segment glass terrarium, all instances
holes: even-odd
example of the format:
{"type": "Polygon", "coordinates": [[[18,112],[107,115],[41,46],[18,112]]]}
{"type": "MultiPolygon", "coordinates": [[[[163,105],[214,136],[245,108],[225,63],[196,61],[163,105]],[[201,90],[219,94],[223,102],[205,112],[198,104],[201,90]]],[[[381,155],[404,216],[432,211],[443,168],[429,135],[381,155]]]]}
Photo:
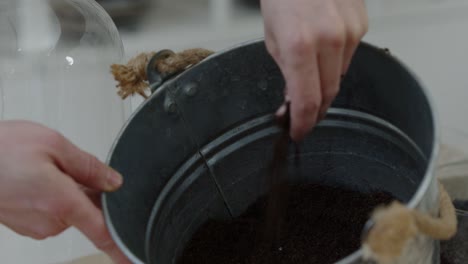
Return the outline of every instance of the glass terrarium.
{"type": "Polygon", "coordinates": [[[109,147],[123,123],[125,118],[124,104],[116,94],[114,79],[109,71],[111,64],[120,62],[123,57],[123,46],[117,30],[111,19],[99,5],[91,0],[30,0],[12,1],[1,3],[0,20],[0,75],[2,95],[1,101],[2,119],[24,119],[36,121],[58,130],[79,146],[105,160],[109,147]]]}
{"type": "MultiPolygon", "coordinates": [[[[0,114],[2,120],[28,120],[37,122],[59,131],[81,148],[97,156],[100,160],[104,161],[113,141],[124,123],[129,109],[117,95],[113,78],[110,72],[110,64],[120,63],[124,54],[122,42],[117,29],[108,14],[94,0],[0,0],[0,114]]],[[[94,250],[91,244],[74,229],[67,231],[58,238],[39,242],[17,236],[0,225],[0,263],[55,263],[80,256],[94,250]]]]}

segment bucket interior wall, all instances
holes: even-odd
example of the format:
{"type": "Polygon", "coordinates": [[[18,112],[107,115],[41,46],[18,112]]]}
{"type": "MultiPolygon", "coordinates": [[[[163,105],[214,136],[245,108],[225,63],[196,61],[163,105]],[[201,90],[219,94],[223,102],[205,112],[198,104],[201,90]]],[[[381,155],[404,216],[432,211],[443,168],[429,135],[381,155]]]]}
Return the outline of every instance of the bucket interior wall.
{"type": "MultiPolygon", "coordinates": [[[[384,126],[382,124],[338,113],[329,115],[301,145],[298,153],[291,147],[289,155],[289,164],[288,181],[292,183],[316,183],[344,188],[362,192],[385,191],[405,202],[409,201],[422,181],[426,165],[426,160],[419,149],[397,129],[384,126]],[[300,156],[299,168],[294,166],[295,154],[300,156]]],[[[212,155],[207,154],[208,161],[217,181],[210,182],[206,173],[200,177],[206,180],[195,180],[196,176],[189,172],[175,184],[167,197],[156,210],[158,211],[151,220],[153,227],[148,235],[148,258],[151,263],[175,263],[193,234],[201,224],[210,218],[223,219],[227,217],[223,203],[236,216],[240,215],[268,189],[267,179],[273,146],[277,130],[268,126],[257,131],[232,140],[231,144],[225,144],[212,155]],[[216,184],[221,191],[221,197],[216,190],[216,184]]]]}

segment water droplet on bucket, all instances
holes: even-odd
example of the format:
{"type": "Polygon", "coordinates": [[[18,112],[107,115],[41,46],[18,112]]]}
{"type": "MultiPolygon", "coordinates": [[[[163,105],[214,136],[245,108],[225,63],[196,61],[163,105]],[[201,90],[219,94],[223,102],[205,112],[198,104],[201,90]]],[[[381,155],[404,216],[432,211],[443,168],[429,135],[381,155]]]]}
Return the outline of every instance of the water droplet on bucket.
{"type": "Polygon", "coordinates": [[[67,55],[66,60],[68,63],[68,65],[72,66],[74,63],[74,59],[72,57],[68,56],[67,55]]]}

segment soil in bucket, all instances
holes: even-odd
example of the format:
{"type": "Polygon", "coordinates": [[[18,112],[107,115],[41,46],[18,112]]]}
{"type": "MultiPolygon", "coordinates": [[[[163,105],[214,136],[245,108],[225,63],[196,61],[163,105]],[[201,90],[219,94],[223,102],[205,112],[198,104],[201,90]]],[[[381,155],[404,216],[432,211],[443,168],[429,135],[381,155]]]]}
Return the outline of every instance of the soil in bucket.
{"type": "MultiPolygon", "coordinates": [[[[287,165],[286,160],[290,141],[289,136],[289,118],[280,121],[279,125],[283,127],[283,131],[276,141],[273,158],[270,167],[269,183],[271,187],[268,193],[256,201],[240,216],[228,221],[210,220],[201,226],[190,239],[177,263],[180,264],[273,264],[277,263],[288,264],[292,263],[303,264],[311,263],[322,264],[333,263],[352,253],[360,247],[362,230],[373,209],[379,205],[390,203],[395,197],[385,192],[363,193],[342,188],[328,186],[317,184],[303,184],[291,185],[287,184],[287,165]]],[[[295,162],[294,166],[298,169],[300,165],[298,145],[296,149],[295,162]]],[[[289,105],[287,105],[286,117],[289,117],[289,105]]]]}
{"type": "Polygon", "coordinates": [[[178,264],[235,264],[313,263],[322,264],[333,263],[359,249],[361,232],[365,223],[376,206],[390,203],[395,197],[385,192],[362,193],[341,188],[312,184],[289,185],[289,190],[285,201],[283,217],[276,243],[265,240],[264,231],[268,221],[266,216],[268,201],[268,194],[260,198],[254,203],[239,217],[227,221],[209,220],[198,229],[186,246],[183,253],[179,259],[178,264]]]}

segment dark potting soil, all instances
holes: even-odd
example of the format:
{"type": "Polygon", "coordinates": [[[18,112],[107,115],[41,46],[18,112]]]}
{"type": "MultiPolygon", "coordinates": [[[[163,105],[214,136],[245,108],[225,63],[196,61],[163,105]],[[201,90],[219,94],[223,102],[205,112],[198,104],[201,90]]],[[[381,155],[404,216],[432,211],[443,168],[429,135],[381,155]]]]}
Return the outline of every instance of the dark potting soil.
{"type": "MultiPolygon", "coordinates": [[[[210,220],[197,230],[187,245],[182,255],[179,259],[178,264],[252,264],[299,263],[304,264],[311,263],[324,264],[333,263],[350,254],[360,247],[361,232],[371,212],[377,205],[390,203],[394,198],[389,194],[381,192],[366,194],[339,188],[313,184],[297,185],[292,186],[285,184],[287,177],[287,162],[288,146],[291,142],[289,137],[290,123],[289,104],[287,104],[286,113],[283,117],[278,119],[278,124],[283,130],[275,142],[274,153],[269,169],[270,173],[268,180],[270,186],[269,195],[261,197],[240,216],[229,221],[210,220]]],[[[296,152],[294,166],[300,168],[299,151],[298,147],[295,143],[296,152]]]]}
{"type": "Polygon", "coordinates": [[[210,220],[200,227],[191,238],[177,264],[234,264],[315,263],[322,264],[333,263],[350,254],[360,247],[360,238],[362,229],[372,210],[378,205],[387,204],[394,199],[389,193],[379,192],[366,194],[349,190],[313,184],[290,186],[284,207],[284,214],[276,243],[265,240],[266,220],[265,214],[268,202],[268,196],[262,197],[249,207],[243,215],[228,221],[222,221],[210,220]]]}

